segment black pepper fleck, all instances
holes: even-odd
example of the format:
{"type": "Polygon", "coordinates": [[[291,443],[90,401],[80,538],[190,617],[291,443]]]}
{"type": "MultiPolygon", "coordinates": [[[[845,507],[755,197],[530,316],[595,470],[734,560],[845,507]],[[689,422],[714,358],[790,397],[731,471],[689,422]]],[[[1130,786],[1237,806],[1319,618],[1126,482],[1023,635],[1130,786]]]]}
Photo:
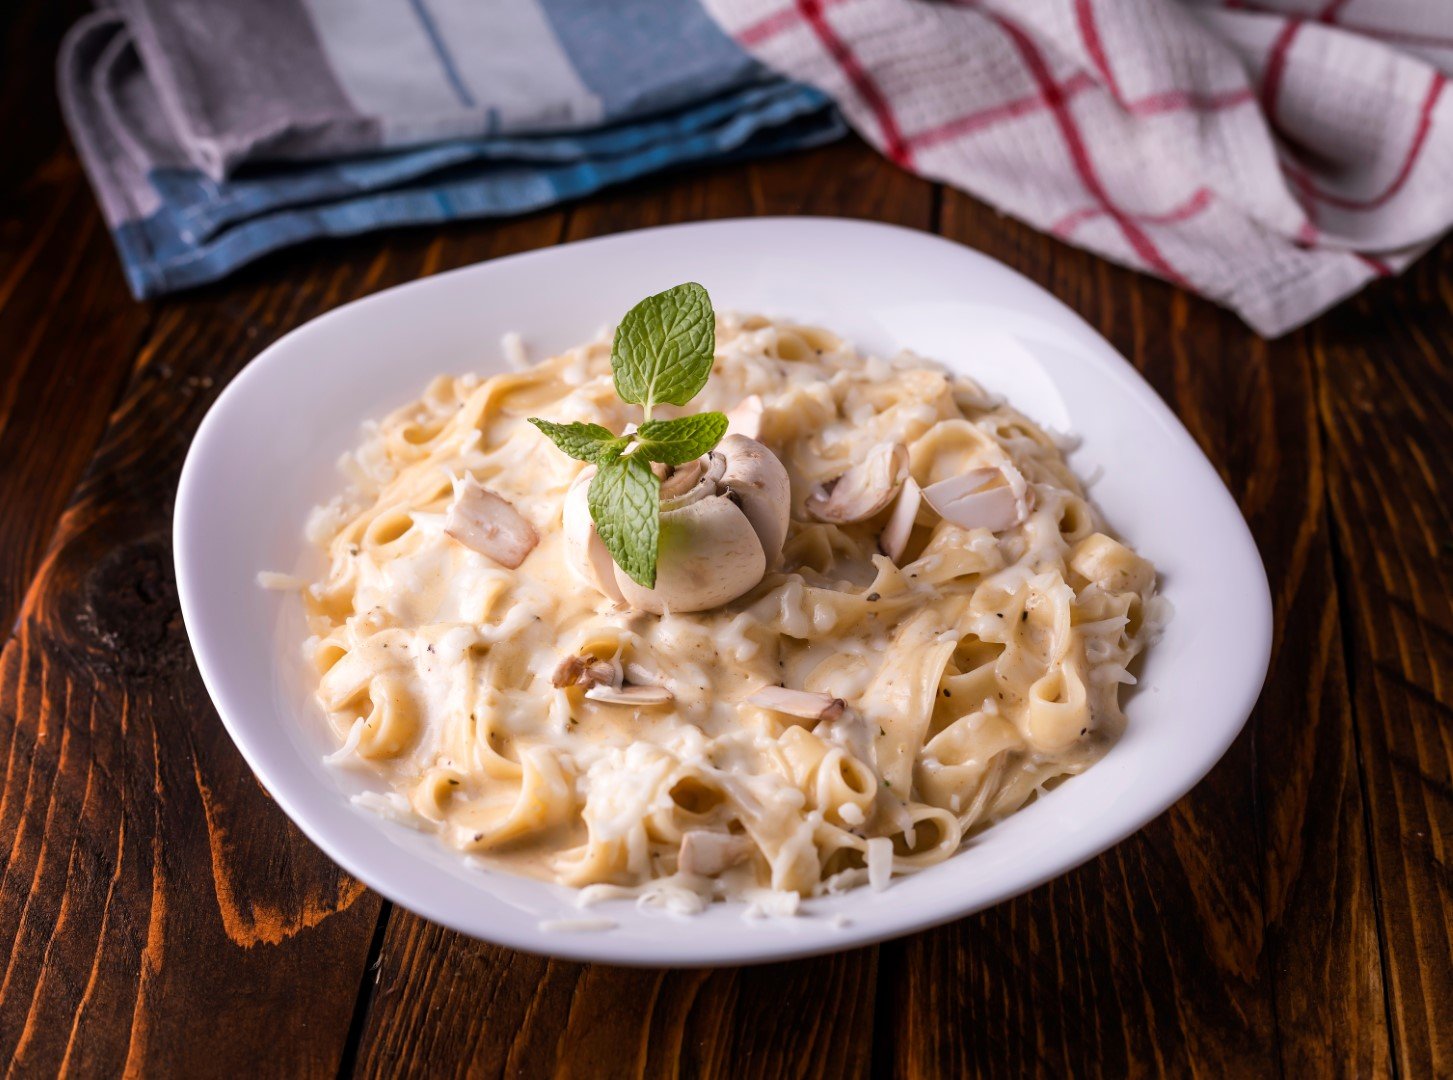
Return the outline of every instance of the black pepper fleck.
{"type": "Polygon", "coordinates": [[[1027,620],[1028,614],[1027,610],[1021,612],[1021,622],[1027,620]]]}
{"type": "Polygon", "coordinates": [[[875,602],[881,599],[879,592],[874,592],[867,595],[866,600],[870,602],[875,602]]]}
{"type": "Polygon", "coordinates": [[[950,697],[950,691],[947,687],[942,690],[943,697],[950,697]]]}

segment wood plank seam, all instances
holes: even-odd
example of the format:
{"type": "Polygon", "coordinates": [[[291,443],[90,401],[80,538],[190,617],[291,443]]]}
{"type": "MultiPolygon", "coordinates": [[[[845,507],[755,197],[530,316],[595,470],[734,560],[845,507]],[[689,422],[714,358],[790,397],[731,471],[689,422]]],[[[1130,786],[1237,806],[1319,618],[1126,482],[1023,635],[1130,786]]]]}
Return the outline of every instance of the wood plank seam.
{"type": "Polygon", "coordinates": [[[386,899],[381,904],[364,966],[363,976],[355,1003],[337,1073],[340,1079],[353,1076],[356,1070],[358,1052],[374,997],[377,992],[380,976],[380,967],[387,926],[394,907],[392,902],[386,899]]]}
{"type": "MultiPolygon", "coordinates": [[[[1355,602],[1351,594],[1346,555],[1341,534],[1330,512],[1331,472],[1324,470],[1324,481],[1327,485],[1329,542],[1339,603],[1341,644],[1350,705],[1353,715],[1352,738],[1362,799],[1362,821],[1367,847],[1371,892],[1376,922],[1383,995],[1387,1024],[1389,1062],[1394,1080],[1402,1076],[1403,1066],[1399,1054],[1399,1040],[1393,1037],[1398,1018],[1394,1007],[1392,973],[1389,960],[1382,892],[1375,846],[1376,838],[1372,820],[1372,791],[1364,754],[1361,724],[1355,721],[1358,707],[1354,635],[1355,602]]],[[[1318,437],[1323,443],[1323,453],[1328,452],[1325,413],[1318,409],[1318,437]]],[[[1320,396],[1321,389],[1319,385],[1314,392],[1320,396]]]]}

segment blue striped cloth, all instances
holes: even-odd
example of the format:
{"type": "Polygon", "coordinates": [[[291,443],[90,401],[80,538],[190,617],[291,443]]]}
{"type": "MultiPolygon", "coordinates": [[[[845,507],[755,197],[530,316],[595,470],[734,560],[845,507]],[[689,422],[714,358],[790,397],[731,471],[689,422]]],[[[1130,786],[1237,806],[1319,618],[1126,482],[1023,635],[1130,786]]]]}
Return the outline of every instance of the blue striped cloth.
{"type": "Polygon", "coordinates": [[[831,102],[817,90],[770,74],[721,31],[695,0],[170,0],[121,0],[73,27],[62,48],[58,81],[65,117],[116,241],[129,286],[139,299],[215,280],[268,251],[319,236],[347,235],[389,226],[525,213],[671,166],[768,154],[836,139],[846,130],[831,102]]]}

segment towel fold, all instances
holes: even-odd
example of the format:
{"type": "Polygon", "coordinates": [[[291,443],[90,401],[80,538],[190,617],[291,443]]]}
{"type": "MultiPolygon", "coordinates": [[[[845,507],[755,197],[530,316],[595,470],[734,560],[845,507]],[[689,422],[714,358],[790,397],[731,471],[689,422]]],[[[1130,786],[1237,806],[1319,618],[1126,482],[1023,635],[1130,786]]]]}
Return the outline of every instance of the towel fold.
{"type": "Polygon", "coordinates": [[[1453,94],[1445,92],[1453,61],[1453,3],[1443,0],[816,0],[704,0],[740,43],[777,71],[813,84],[835,99],[855,129],[899,165],[961,188],[1043,231],[1211,297],[1236,311],[1261,334],[1273,337],[1298,326],[1376,277],[1401,271],[1453,225],[1453,94]]]}
{"type": "Polygon", "coordinates": [[[828,99],[817,90],[772,74],[726,36],[694,0],[522,0],[485,4],[464,0],[125,0],[78,23],[61,49],[59,86],[64,112],[117,244],[129,285],[140,298],[214,280],[268,251],[321,235],[351,234],[387,226],[527,212],[675,165],[769,154],[836,139],[847,130],[828,99]]]}
{"type": "Polygon", "coordinates": [[[1376,277],[1401,271],[1453,225],[1453,3],[1439,0],[596,0],[121,0],[74,27],[62,50],[59,87],[66,116],[138,297],[214,280],[264,252],[297,241],[394,225],[526,212],[677,164],[768,154],[836,139],[848,123],[898,165],[965,190],[1042,230],[1225,303],[1267,337],[1298,326],[1376,277]]]}

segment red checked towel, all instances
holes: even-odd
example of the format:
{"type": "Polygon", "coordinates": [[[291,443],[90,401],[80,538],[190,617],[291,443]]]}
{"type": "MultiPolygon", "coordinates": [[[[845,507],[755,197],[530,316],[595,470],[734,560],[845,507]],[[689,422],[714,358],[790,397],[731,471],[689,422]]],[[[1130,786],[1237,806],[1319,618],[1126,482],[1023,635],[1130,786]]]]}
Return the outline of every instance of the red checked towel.
{"type": "Polygon", "coordinates": [[[762,62],[831,94],[860,134],[902,167],[966,190],[1037,228],[1208,296],[1236,311],[1262,335],[1277,336],[1307,321],[1378,276],[1400,272],[1453,224],[1453,101],[1444,72],[1453,71],[1453,0],[940,0],[706,0],[716,19],[762,62]]]}

